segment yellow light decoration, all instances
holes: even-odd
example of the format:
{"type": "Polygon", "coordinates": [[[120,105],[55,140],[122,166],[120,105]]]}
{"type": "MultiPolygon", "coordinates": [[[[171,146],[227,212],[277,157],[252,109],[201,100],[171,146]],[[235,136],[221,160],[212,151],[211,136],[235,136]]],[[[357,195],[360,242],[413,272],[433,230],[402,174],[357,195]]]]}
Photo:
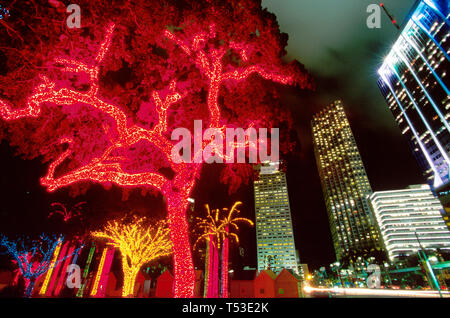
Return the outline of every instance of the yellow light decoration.
{"type": "MultiPolygon", "coordinates": [[[[243,222],[248,223],[251,227],[255,224],[249,219],[240,217],[238,218],[233,218],[233,214],[241,212],[236,208],[243,203],[237,200],[232,207],[227,216],[220,218],[220,210],[218,209],[211,211],[208,204],[205,205],[207,213],[206,218],[201,218],[197,217],[197,228],[201,233],[194,245],[194,249],[200,241],[204,239],[208,239],[210,235],[214,236],[219,247],[221,246],[221,242],[227,237],[231,237],[235,239],[236,243],[239,243],[239,239],[238,235],[229,231],[229,228],[232,226],[236,230],[240,230],[236,222],[243,222]]],[[[225,207],[223,210],[225,212],[229,210],[225,207]]]]}
{"type": "Polygon", "coordinates": [[[55,249],[51,263],[48,270],[43,284],[40,290],[39,294],[41,295],[45,295],[46,292],[48,287],[49,282],[53,272],[54,266],[58,257],[62,242],[60,242],[55,249]]]}
{"type": "Polygon", "coordinates": [[[124,220],[109,222],[103,231],[93,232],[92,237],[107,239],[109,244],[119,249],[122,255],[122,263],[124,278],[124,284],[122,292],[123,297],[133,297],[136,278],[142,266],[160,257],[169,256],[172,252],[172,244],[170,238],[170,232],[165,221],[161,221],[153,226],[147,222],[145,218],[139,218],[134,217],[131,223],[125,222],[124,220]]]}
{"type": "Polygon", "coordinates": [[[95,296],[97,293],[98,285],[103,271],[103,267],[104,265],[107,252],[108,248],[104,248],[100,262],[97,272],[93,287],[91,291],[91,296],[95,296]]]}
{"type": "MultiPolygon", "coordinates": [[[[222,247],[222,278],[222,287],[221,294],[222,298],[228,298],[228,260],[229,246],[228,241],[230,237],[235,239],[236,243],[239,243],[239,238],[237,234],[230,232],[231,226],[236,230],[240,230],[236,222],[244,222],[251,226],[255,225],[250,219],[238,217],[234,218],[234,213],[239,213],[240,211],[236,208],[243,203],[237,200],[232,207],[227,216],[221,218],[219,209],[211,211],[208,204],[205,205],[207,213],[206,218],[195,218],[198,220],[196,229],[201,232],[197,240],[194,245],[194,249],[200,241],[204,239],[208,242],[212,242],[211,247],[214,251],[214,253],[218,253],[218,249],[222,247]]],[[[218,285],[217,278],[217,273],[213,272],[218,270],[218,264],[214,264],[210,270],[208,262],[205,271],[207,272],[206,285],[208,289],[213,288],[206,293],[210,297],[217,297],[217,291],[216,289],[218,285]]],[[[225,207],[222,211],[226,213],[229,210],[225,207]]],[[[208,255],[206,260],[210,261],[209,259],[210,255],[208,255]]],[[[210,247],[207,253],[211,253],[210,247]]]]}

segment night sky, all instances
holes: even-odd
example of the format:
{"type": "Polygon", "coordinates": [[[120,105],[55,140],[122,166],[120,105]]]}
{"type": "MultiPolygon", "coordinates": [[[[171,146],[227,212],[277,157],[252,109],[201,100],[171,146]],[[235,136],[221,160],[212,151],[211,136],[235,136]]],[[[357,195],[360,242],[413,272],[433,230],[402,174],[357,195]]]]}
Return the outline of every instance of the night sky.
{"type": "MultiPolygon", "coordinates": [[[[343,101],[372,186],[374,191],[404,188],[408,185],[425,182],[418,167],[389,110],[378,89],[376,82],[376,69],[396,37],[397,31],[383,14],[381,29],[367,29],[367,5],[376,2],[369,0],[263,0],[263,7],[276,14],[282,31],[289,34],[288,56],[297,59],[314,75],[317,86],[316,92],[299,91],[288,88],[282,88],[283,104],[292,110],[299,141],[299,152],[287,158],[288,166],[287,175],[296,246],[300,253],[301,261],[314,268],[331,263],[335,260],[323,197],[312,148],[310,121],[313,115],[338,98],[343,101]]],[[[58,201],[73,203],[80,201],[89,201],[88,216],[98,212],[101,216],[127,209],[144,213],[163,210],[163,206],[154,198],[140,196],[136,190],[129,201],[121,202],[118,189],[105,190],[99,186],[93,186],[85,196],[73,199],[63,190],[49,195],[39,183],[47,168],[37,160],[26,161],[14,156],[14,150],[4,141],[0,145],[2,156],[0,171],[0,199],[2,203],[0,210],[0,233],[11,234],[19,229],[24,233],[40,232],[55,225],[42,216],[49,208],[51,202],[58,201]]],[[[229,207],[238,199],[243,201],[242,215],[254,219],[253,189],[251,183],[228,197],[225,186],[218,184],[218,169],[213,165],[205,165],[201,179],[194,191],[193,196],[196,200],[195,214],[204,213],[204,203],[208,202],[214,208],[229,207]]],[[[256,266],[255,230],[241,227],[241,245],[245,250],[244,259],[239,259],[237,247],[233,248],[234,262],[239,266],[256,266]]],[[[388,0],[384,2],[398,21],[402,21],[414,3],[414,0],[388,0]]]]}
{"type": "MultiPolygon", "coordinates": [[[[366,25],[366,20],[369,15],[366,11],[368,5],[380,1],[362,0],[348,0],[344,1],[328,0],[282,0],[263,0],[263,6],[276,15],[282,32],[288,33],[289,39],[287,50],[289,58],[294,58],[305,64],[316,80],[317,88],[315,92],[288,92],[284,95],[285,103],[291,107],[301,143],[301,158],[289,158],[287,177],[296,239],[296,246],[300,252],[301,261],[315,268],[322,264],[329,264],[335,260],[323,197],[312,147],[310,120],[312,116],[337,99],[342,100],[361,154],[373,191],[377,191],[403,188],[411,184],[424,183],[424,179],[413,156],[377,86],[377,69],[399,34],[382,10],[381,29],[369,29],[366,25]]],[[[383,2],[397,21],[403,22],[416,0],[391,0],[383,2]]]]}

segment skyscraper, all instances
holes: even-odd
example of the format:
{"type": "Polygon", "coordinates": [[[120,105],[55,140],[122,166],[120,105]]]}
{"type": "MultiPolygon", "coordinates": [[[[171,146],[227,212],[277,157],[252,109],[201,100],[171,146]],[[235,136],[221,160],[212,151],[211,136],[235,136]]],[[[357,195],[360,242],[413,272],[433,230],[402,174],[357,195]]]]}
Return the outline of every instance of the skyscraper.
{"type": "Polygon", "coordinates": [[[259,165],[256,169],[256,179],[254,183],[257,247],[257,263],[258,271],[266,269],[270,269],[278,274],[283,268],[289,269],[298,274],[298,269],[293,231],[287,186],[285,173],[279,169],[279,163],[270,163],[259,165]]]}
{"type": "MultiPolygon", "coordinates": [[[[417,1],[406,21],[399,37],[388,54],[378,72],[379,76],[378,84],[402,133],[407,139],[428,183],[440,198],[448,213],[450,210],[450,180],[449,176],[450,156],[450,126],[448,121],[450,117],[449,75],[450,67],[449,55],[450,51],[449,30],[449,1],[427,0],[417,1]]],[[[450,221],[447,214],[447,223],[450,227],[450,221]]]]}
{"type": "Polygon", "coordinates": [[[336,256],[339,261],[345,257],[362,256],[371,254],[381,250],[380,237],[375,225],[375,221],[367,201],[367,198],[372,192],[366,172],[341,101],[337,101],[313,117],[312,124],[313,146],[324,196],[336,256]]]}
{"type": "Polygon", "coordinates": [[[438,199],[432,193],[429,185],[414,185],[402,190],[382,191],[374,192],[370,197],[370,202],[380,230],[382,239],[391,261],[398,260],[402,255],[406,256],[417,253],[421,244],[424,249],[443,249],[450,250],[450,232],[443,220],[442,215],[442,206],[438,199]]]}

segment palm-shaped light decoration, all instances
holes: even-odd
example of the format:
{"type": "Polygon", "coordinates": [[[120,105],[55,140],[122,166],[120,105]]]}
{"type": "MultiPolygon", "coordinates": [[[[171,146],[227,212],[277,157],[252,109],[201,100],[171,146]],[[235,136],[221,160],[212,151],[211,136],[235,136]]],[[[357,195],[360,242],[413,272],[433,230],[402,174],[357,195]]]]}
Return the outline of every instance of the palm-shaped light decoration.
{"type": "Polygon", "coordinates": [[[218,297],[218,273],[219,271],[218,252],[221,247],[222,250],[221,280],[222,282],[221,294],[222,298],[228,298],[228,268],[229,246],[229,238],[233,238],[238,245],[239,239],[237,234],[229,230],[239,230],[237,223],[242,222],[251,226],[255,225],[252,221],[246,218],[238,217],[234,217],[241,212],[236,208],[243,203],[237,200],[230,210],[223,208],[222,212],[218,209],[211,211],[208,204],[205,205],[207,213],[206,218],[201,218],[197,217],[197,222],[196,227],[200,234],[194,245],[194,249],[201,240],[206,240],[207,244],[207,248],[205,284],[205,296],[209,298],[218,297]]]}
{"type": "Polygon", "coordinates": [[[62,215],[63,219],[64,222],[68,222],[70,219],[81,215],[82,205],[86,204],[86,202],[80,202],[76,204],[70,209],[68,209],[64,204],[57,202],[51,203],[51,207],[55,207],[54,211],[50,212],[48,216],[48,218],[52,217],[54,214],[58,214],[62,215]]]}

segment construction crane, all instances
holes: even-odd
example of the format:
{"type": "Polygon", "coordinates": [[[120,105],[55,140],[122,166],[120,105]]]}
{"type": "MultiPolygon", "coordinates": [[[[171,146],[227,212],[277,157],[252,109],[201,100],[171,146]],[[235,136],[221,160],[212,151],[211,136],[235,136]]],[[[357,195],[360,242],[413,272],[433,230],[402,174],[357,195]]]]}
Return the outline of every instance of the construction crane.
{"type": "Polygon", "coordinates": [[[380,2],[380,7],[383,8],[384,11],[387,15],[391,21],[394,26],[399,30],[400,30],[400,28],[396,20],[389,12],[385,6],[383,2],[381,4],[380,2]]]}

